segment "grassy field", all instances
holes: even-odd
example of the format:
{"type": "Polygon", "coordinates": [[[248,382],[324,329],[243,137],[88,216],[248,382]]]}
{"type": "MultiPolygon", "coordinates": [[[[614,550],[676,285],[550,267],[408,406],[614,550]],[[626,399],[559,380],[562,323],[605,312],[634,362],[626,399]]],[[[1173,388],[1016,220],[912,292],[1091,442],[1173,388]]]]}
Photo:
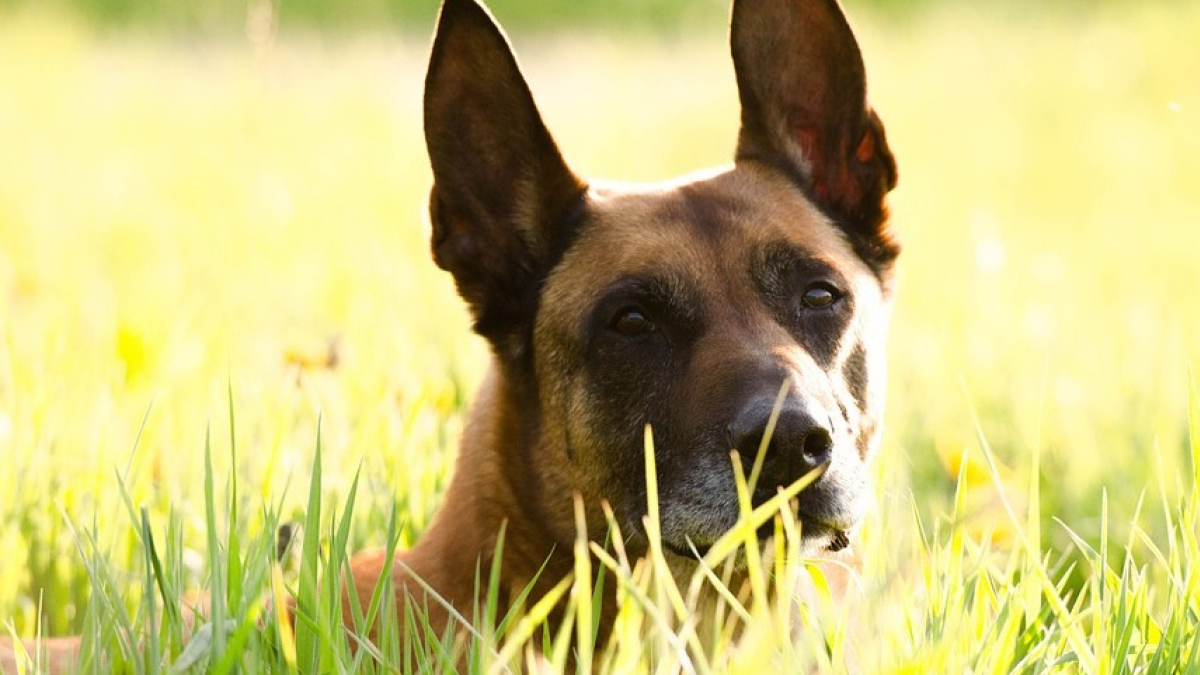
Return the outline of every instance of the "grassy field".
{"type": "MultiPolygon", "coordinates": [[[[400,547],[424,529],[447,481],[466,404],[487,360],[446,277],[428,261],[423,204],[429,180],[418,113],[425,45],[383,35],[187,39],[97,34],[68,19],[27,13],[0,15],[0,559],[0,633],[61,635],[85,628],[112,648],[111,625],[143,623],[154,608],[144,540],[155,537],[173,589],[246,584],[229,604],[241,627],[257,625],[246,613],[272,573],[262,555],[277,521],[315,518],[309,480],[318,474],[326,519],[341,511],[358,474],[352,526],[329,540],[351,549],[384,545],[394,505],[400,547]],[[206,490],[206,447],[211,448],[213,488],[206,490]]],[[[1200,63],[1194,56],[1200,5],[1144,3],[1019,13],[980,6],[933,9],[903,19],[854,13],[879,109],[902,169],[893,209],[906,244],[891,346],[891,391],[876,510],[862,535],[862,610],[805,613],[823,626],[792,645],[777,615],[760,617],[736,645],[714,638],[707,656],[676,660],[679,621],[630,618],[610,667],[621,672],[752,671],[800,662],[838,673],[847,650],[867,672],[1190,672],[1200,655],[1200,546],[1197,542],[1199,410],[1188,369],[1200,356],[1200,63]]],[[[629,42],[604,34],[515,36],[546,117],[574,165],[589,175],[652,180],[728,160],[736,130],[736,94],[722,34],[702,33],[629,42]]],[[[238,659],[246,672],[290,668],[273,631],[250,631],[238,659]]],[[[165,636],[161,648],[117,665],[142,673],[176,661],[180,645],[165,636]]],[[[520,659],[520,629],[493,644],[520,659]]],[[[344,645],[325,654],[328,668],[355,661],[344,645]]],[[[652,601],[663,582],[637,577],[652,601]]]]}

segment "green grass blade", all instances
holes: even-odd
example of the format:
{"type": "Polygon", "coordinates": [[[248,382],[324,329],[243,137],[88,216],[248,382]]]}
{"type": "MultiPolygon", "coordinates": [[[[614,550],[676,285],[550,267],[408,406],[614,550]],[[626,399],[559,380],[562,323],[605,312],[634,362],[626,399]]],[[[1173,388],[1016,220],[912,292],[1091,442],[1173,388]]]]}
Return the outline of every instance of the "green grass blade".
{"type": "Polygon", "coordinates": [[[1193,369],[1189,365],[1188,372],[1189,394],[1188,421],[1190,457],[1193,471],[1193,479],[1191,488],[1196,499],[1200,500],[1200,392],[1193,369]]]}
{"type": "Polygon", "coordinates": [[[243,562],[240,541],[238,483],[237,475],[238,469],[236,421],[231,377],[227,382],[227,394],[229,421],[230,463],[231,469],[227,483],[226,560],[226,569],[224,578],[226,582],[225,600],[230,608],[240,608],[243,603],[243,562]]]}
{"type": "Polygon", "coordinates": [[[212,458],[211,431],[206,429],[205,446],[205,479],[204,483],[206,524],[208,552],[208,567],[210,575],[209,596],[209,622],[214,626],[211,639],[210,657],[214,663],[220,659],[225,650],[226,597],[224,579],[224,571],[216,511],[216,499],[212,458]]]}
{"type": "Polygon", "coordinates": [[[143,620],[149,634],[144,638],[143,662],[144,673],[156,673],[161,665],[160,636],[154,632],[153,628],[158,622],[154,588],[156,575],[161,577],[161,566],[156,553],[149,521],[148,512],[144,506],[141,510],[141,537],[143,544],[144,565],[143,620]]]}
{"type": "Polygon", "coordinates": [[[322,438],[320,421],[318,421],[316,445],[303,531],[303,545],[301,554],[299,586],[296,611],[296,657],[301,673],[317,673],[320,663],[320,634],[317,629],[319,618],[319,599],[318,578],[321,530],[322,438]]]}

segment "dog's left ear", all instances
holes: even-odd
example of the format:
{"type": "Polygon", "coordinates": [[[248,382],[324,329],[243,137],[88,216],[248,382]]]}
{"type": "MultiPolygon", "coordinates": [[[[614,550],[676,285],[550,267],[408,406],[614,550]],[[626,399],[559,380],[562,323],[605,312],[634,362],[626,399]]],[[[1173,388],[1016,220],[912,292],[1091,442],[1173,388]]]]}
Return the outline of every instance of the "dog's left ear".
{"type": "Polygon", "coordinates": [[[865,69],[856,40],[836,0],[735,0],[732,13],[731,45],[742,108],[742,122],[736,159],[760,161],[788,173],[847,234],[865,260],[878,268],[887,267],[899,253],[899,246],[886,231],[887,211],[884,196],[896,185],[897,171],[880,120],[867,103],[865,69]]]}

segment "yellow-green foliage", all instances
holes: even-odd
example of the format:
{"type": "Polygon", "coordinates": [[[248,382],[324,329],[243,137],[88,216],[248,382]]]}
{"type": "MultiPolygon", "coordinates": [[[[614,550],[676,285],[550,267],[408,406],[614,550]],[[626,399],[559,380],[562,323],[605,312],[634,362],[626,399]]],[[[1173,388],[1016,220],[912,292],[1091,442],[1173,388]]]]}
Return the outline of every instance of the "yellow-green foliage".
{"type": "MultiPolygon", "coordinates": [[[[0,623],[25,634],[49,634],[78,630],[90,583],[67,524],[95,534],[120,598],[137,607],[145,574],[138,518],[124,504],[145,505],[160,548],[170,526],[181,533],[179,586],[207,585],[204,470],[205,436],[211,431],[216,492],[225,496],[231,469],[230,408],[236,417],[237,530],[244,539],[269,540],[276,504],[283,519],[303,520],[320,417],[325,505],[341,503],[362,466],[348,547],[383,546],[394,499],[401,547],[424,528],[448,477],[465,405],[487,359],[447,278],[428,261],[423,200],[430,181],[419,122],[425,45],[381,36],[235,39],[99,36],[61,17],[0,15],[0,623]]],[[[1188,563],[1199,563],[1188,427],[1188,365],[1200,357],[1200,22],[1200,6],[1136,4],[1035,14],[989,13],[986,4],[932,11],[897,22],[856,15],[872,89],[902,171],[892,210],[905,244],[891,347],[891,392],[877,510],[862,533],[865,609],[827,629],[835,657],[849,634],[867,670],[892,672],[1006,672],[1028,649],[1033,673],[1067,653],[1067,672],[1106,672],[1180,625],[1178,644],[1194,639],[1199,594],[1188,563]],[[1123,611],[1136,618],[1131,647],[1122,652],[1123,611]]],[[[573,163],[586,174],[654,180],[728,160],[737,125],[736,93],[721,36],[716,33],[630,44],[594,34],[555,39],[515,36],[548,123],[573,163]]],[[[782,641],[771,620],[748,635],[743,665],[769,671],[782,641]]],[[[647,668],[646,654],[629,652],[612,662],[647,668]]]]}

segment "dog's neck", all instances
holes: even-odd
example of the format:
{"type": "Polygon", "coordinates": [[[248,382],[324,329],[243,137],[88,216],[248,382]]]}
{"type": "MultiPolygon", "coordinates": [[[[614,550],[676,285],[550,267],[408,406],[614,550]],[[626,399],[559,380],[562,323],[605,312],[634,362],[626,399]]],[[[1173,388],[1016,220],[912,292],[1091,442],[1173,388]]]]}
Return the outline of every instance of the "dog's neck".
{"type": "Polygon", "coordinates": [[[501,603],[506,604],[533,583],[532,597],[540,597],[573,569],[572,532],[562,530],[561,522],[570,522],[572,495],[550,495],[540,492],[545,483],[534,476],[538,468],[528,458],[542,446],[536,415],[530,412],[536,410],[536,393],[514,380],[504,367],[492,364],[481,386],[469,416],[454,473],[443,504],[430,527],[414,549],[404,556],[406,564],[435,588],[452,589],[449,599],[464,615],[486,591],[487,579],[497,551],[501,551],[501,603]],[[565,504],[565,510],[557,514],[548,512],[565,504]]]}

